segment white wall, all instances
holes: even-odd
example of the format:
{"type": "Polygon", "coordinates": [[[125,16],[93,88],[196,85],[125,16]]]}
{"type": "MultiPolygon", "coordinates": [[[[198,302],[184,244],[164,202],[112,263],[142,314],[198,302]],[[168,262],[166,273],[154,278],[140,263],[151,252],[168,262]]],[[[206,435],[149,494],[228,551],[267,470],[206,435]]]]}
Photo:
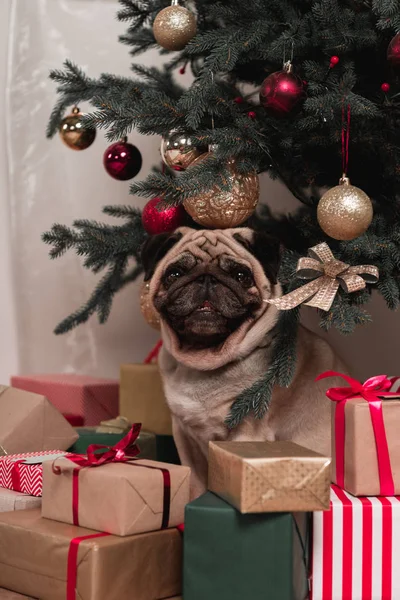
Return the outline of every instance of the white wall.
{"type": "MultiPolygon", "coordinates": [[[[95,76],[102,71],[129,75],[130,59],[127,48],[116,41],[126,27],[115,20],[116,0],[2,0],[0,7],[0,260],[1,277],[0,312],[0,381],[6,381],[12,372],[76,371],[116,377],[121,361],[141,361],[157,339],[157,334],[147,327],[140,315],[138,307],[138,285],[131,285],[116,297],[111,317],[105,326],[99,326],[94,318],[87,324],[64,336],[53,336],[52,331],[57,322],[82,304],[98,279],[82,268],[81,260],[70,254],[55,262],[49,262],[47,255],[48,249],[40,240],[40,234],[54,222],[69,223],[75,218],[84,217],[102,219],[101,208],[104,204],[131,203],[143,206],[144,201],[128,196],[129,182],[117,182],[107,175],[102,166],[102,154],[107,145],[101,132],[92,147],[83,152],[74,152],[64,147],[58,138],[50,142],[43,137],[48,116],[55,98],[54,86],[47,78],[48,69],[60,66],[65,57],[71,58],[95,76]],[[9,9],[12,3],[13,9],[8,53],[6,53],[9,9]]],[[[364,377],[381,372],[398,373],[397,358],[400,345],[397,335],[400,331],[398,315],[388,312],[376,297],[371,307],[375,322],[347,338],[332,333],[328,337],[352,366],[355,376],[364,377]]],[[[276,210],[285,211],[296,207],[296,203],[282,186],[262,177],[262,198],[276,210]]],[[[158,138],[133,135],[131,139],[141,150],[145,164],[139,177],[144,177],[155,162],[159,161],[158,138]]],[[[305,320],[318,328],[315,310],[304,308],[305,320]]],[[[156,51],[138,59],[149,65],[160,60],[156,51]]]]}

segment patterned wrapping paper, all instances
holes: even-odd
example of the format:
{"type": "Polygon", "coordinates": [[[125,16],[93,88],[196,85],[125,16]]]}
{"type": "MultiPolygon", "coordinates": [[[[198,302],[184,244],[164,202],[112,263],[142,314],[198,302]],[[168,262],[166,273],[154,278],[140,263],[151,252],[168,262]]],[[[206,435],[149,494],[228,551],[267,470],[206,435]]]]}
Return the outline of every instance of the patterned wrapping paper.
{"type": "Polygon", "coordinates": [[[92,377],[84,375],[68,374],[46,374],[44,375],[29,375],[13,376],[11,382],[14,387],[24,390],[44,395],[61,413],[72,414],[83,417],[85,425],[97,425],[102,421],[118,416],[119,384],[117,380],[92,377]]]}
{"type": "Polygon", "coordinates": [[[330,459],[291,442],[209,442],[209,489],[237,508],[242,513],[325,510],[329,508],[330,474],[330,459]]]}
{"type": "Polygon", "coordinates": [[[59,450],[46,451],[20,454],[9,455],[0,457],[0,487],[20,492],[29,495],[39,497],[42,495],[43,466],[41,459],[45,459],[46,456],[53,457],[63,455],[65,457],[66,453],[59,450]],[[33,458],[37,458],[39,462],[31,464],[27,464],[23,461],[33,458]]]}
{"type": "MultiPolygon", "coordinates": [[[[31,496],[5,488],[0,488],[0,512],[6,512],[18,510],[41,508],[41,498],[39,497],[31,496]]],[[[0,593],[0,600],[2,597],[0,593]]]]}
{"type": "Polygon", "coordinates": [[[311,587],[311,600],[400,600],[400,571],[398,567],[400,552],[400,497],[356,497],[334,485],[331,492],[330,510],[323,513],[313,513],[313,524],[311,587]]]}

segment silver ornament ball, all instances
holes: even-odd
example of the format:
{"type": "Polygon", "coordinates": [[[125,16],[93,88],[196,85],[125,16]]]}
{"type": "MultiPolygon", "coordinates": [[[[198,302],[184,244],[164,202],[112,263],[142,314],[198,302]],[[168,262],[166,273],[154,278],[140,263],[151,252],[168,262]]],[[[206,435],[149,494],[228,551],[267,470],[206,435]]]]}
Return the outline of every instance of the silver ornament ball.
{"type": "Polygon", "coordinates": [[[191,138],[189,134],[181,131],[172,131],[162,139],[160,151],[164,163],[169,167],[177,171],[185,171],[193,162],[193,161],[203,154],[207,152],[207,146],[194,146],[191,138]]]}

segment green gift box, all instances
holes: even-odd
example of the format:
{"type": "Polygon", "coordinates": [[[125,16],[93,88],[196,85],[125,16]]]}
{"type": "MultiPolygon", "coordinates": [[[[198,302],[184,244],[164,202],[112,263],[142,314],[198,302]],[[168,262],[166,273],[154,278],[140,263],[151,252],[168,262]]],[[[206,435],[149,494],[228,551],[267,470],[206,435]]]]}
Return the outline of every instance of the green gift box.
{"type": "MultiPolygon", "coordinates": [[[[113,433],[101,432],[96,431],[98,427],[95,426],[91,427],[81,427],[75,428],[79,436],[78,440],[73,445],[68,451],[78,454],[86,454],[88,448],[91,444],[95,444],[109,446],[113,446],[121,440],[128,432],[113,433]]],[[[157,455],[157,449],[156,436],[151,433],[141,431],[137,440],[137,443],[140,448],[140,458],[143,458],[155,460],[160,460],[157,455]]]]}
{"type": "Polygon", "coordinates": [[[307,513],[283,513],[241,514],[233,507],[209,491],[201,497],[187,505],[185,515],[183,580],[183,596],[186,600],[304,600],[308,593],[305,547],[306,519],[307,513]]]}

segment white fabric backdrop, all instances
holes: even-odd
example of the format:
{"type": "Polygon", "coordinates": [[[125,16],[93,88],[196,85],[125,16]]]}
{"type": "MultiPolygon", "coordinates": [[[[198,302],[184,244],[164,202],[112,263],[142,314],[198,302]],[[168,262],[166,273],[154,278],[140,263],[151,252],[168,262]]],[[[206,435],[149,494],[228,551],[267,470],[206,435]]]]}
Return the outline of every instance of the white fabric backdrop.
{"type": "MultiPolygon", "coordinates": [[[[0,264],[2,279],[0,302],[0,381],[6,381],[11,372],[36,372],[75,371],[116,377],[121,361],[141,361],[158,337],[142,320],[138,307],[138,285],[131,285],[116,297],[110,319],[105,326],[99,326],[95,318],[67,335],[55,337],[52,332],[55,325],[86,300],[98,279],[82,268],[81,261],[71,253],[52,263],[48,258],[48,248],[40,240],[40,236],[53,222],[70,223],[75,218],[85,217],[102,219],[101,208],[104,204],[133,202],[143,207],[143,201],[128,196],[129,182],[118,182],[107,176],[102,165],[102,154],[107,145],[101,132],[89,150],[73,153],[58,140],[48,141],[45,137],[46,123],[55,98],[54,86],[47,78],[49,69],[60,66],[66,56],[80,64],[93,76],[105,71],[129,75],[130,59],[128,49],[116,40],[126,27],[115,20],[117,0],[2,0],[0,7],[0,264]]],[[[398,315],[386,311],[381,300],[376,299],[372,307],[374,325],[359,329],[350,339],[330,334],[330,339],[354,368],[354,375],[364,377],[381,372],[398,373],[398,356],[400,347],[398,315]]],[[[263,177],[262,196],[275,210],[284,211],[296,205],[283,187],[263,177]]],[[[133,135],[129,138],[142,152],[144,165],[139,177],[144,177],[154,162],[159,161],[158,138],[133,135]]],[[[138,59],[150,65],[160,59],[156,51],[138,59]]],[[[316,314],[305,308],[306,321],[317,327],[316,314]]]]}

